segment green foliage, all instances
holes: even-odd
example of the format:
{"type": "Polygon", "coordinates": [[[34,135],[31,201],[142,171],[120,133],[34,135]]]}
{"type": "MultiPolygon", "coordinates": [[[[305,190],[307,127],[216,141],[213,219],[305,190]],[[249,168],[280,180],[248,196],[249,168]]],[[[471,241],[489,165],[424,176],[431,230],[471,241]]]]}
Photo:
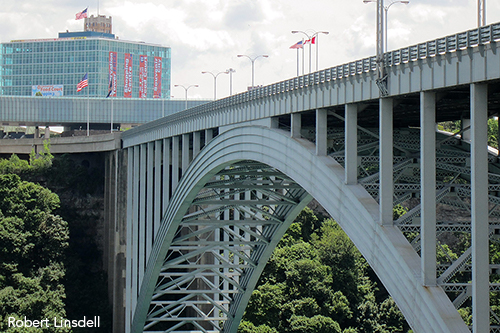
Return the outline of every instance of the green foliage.
{"type": "Polygon", "coordinates": [[[50,168],[52,164],[53,156],[50,152],[50,140],[44,140],[43,145],[43,150],[37,154],[33,148],[29,156],[29,162],[25,160],[20,159],[17,155],[13,154],[8,160],[4,159],[0,159],[0,174],[34,175],[37,175],[46,172],[50,168]]]}
{"type": "MultiPolygon", "coordinates": [[[[364,259],[354,245],[336,222],[330,219],[320,221],[310,209],[305,209],[292,224],[272,255],[250,300],[238,332],[257,332],[256,328],[263,327],[275,329],[279,333],[299,332],[304,333],[336,332],[341,333],[374,332],[386,333],[393,332],[408,332],[408,327],[403,317],[388,294],[380,291],[376,288],[377,283],[371,280],[372,272],[364,259]]],[[[406,210],[402,206],[400,214],[404,214],[406,210]]]]}
{"type": "MultiPolygon", "coordinates": [[[[59,198],[53,193],[39,185],[21,180],[19,176],[14,174],[0,175],[0,332],[20,332],[24,329],[14,328],[8,328],[6,318],[10,317],[36,319],[59,317],[65,317],[64,302],[65,296],[65,289],[62,280],[65,274],[65,268],[63,264],[64,252],[68,245],[69,234],[67,223],[52,212],[59,207],[59,198]]],[[[51,328],[31,328],[28,332],[49,332],[51,328]]],[[[64,328],[57,332],[70,332],[70,328],[64,328]]]]}
{"type": "Polygon", "coordinates": [[[332,319],[321,315],[316,315],[311,318],[303,316],[297,316],[293,315],[289,320],[290,324],[290,328],[288,332],[307,333],[341,333],[340,325],[332,319]]]}
{"type": "Polygon", "coordinates": [[[498,119],[493,118],[489,118],[487,123],[488,131],[487,129],[488,137],[488,145],[495,148],[498,148],[498,119]]]}
{"type": "Polygon", "coordinates": [[[251,322],[247,321],[242,321],[239,326],[238,331],[238,332],[243,333],[278,333],[278,331],[277,330],[266,325],[262,325],[256,326],[251,322]]]}

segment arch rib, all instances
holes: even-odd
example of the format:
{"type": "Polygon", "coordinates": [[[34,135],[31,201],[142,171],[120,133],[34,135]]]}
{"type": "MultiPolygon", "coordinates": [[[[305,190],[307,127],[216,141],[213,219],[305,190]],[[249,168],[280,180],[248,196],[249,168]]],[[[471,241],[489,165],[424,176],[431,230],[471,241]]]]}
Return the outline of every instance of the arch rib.
{"type": "Polygon", "coordinates": [[[159,230],[157,239],[148,262],[134,316],[132,332],[155,331],[147,325],[167,321],[179,314],[188,304],[199,303],[198,312],[185,313],[161,332],[177,331],[183,325],[204,332],[217,332],[219,321],[225,321],[223,332],[235,332],[252,291],[269,256],[286,229],[312,195],[341,226],[367,260],[393,297],[415,332],[470,332],[441,287],[422,287],[420,280],[420,258],[396,226],[379,224],[379,205],[361,185],[345,185],[343,168],[332,157],[316,155],[314,145],[304,140],[290,137],[286,133],[264,127],[250,126],[233,129],[219,135],[207,145],[191,164],[173,196],[159,230]],[[180,281],[172,279],[165,283],[164,277],[178,266],[166,267],[165,263],[172,259],[177,265],[189,258],[198,259],[206,252],[217,254],[213,262],[197,261],[198,269],[210,268],[213,275],[197,276],[196,269],[186,270],[183,278],[186,283],[176,300],[160,305],[154,303],[161,293],[180,281]],[[208,236],[198,245],[191,244],[173,256],[172,248],[174,241],[189,232],[204,233],[186,226],[198,223],[192,218],[196,214],[207,217],[218,216],[210,226],[221,223],[218,235],[208,236]],[[278,193],[273,199],[273,205],[265,206],[262,199],[270,198],[260,192],[255,195],[256,203],[252,205],[247,193],[257,186],[277,178],[276,184],[290,184],[290,188],[282,189],[267,186],[265,190],[278,193]],[[217,206],[213,196],[209,200],[212,210],[206,213],[202,206],[194,213],[193,202],[215,187],[219,198],[246,197],[240,206],[236,201],[223,201],[217,206]],[[220,287],[228,292],[215,298],[216,290],[199,290],[190,294],[193,280],[197,277],[206,282],[197,285],[220,287]],[[244,221],[241,226],[269,239],[250,238],[251,233],[238,229],[236,221],[227,222],[227,215],[236,215],[244,221]],[[254,182],[242,180],[245,164],[263,172],[253,177],[254,182]],[[202,310],[211,306],[212,315],[211,328],[197,322],[197,318],[206,315],[202,310]],[[244,238],[232,243],[216,237],[232,237],[244,233],[247,243],[244,238]],[[226,176],[239,166],[243,169],[235,176],[226,176]],[[240,194],[228,192],[242,187],[247,191],[240,194]],[[232,249],[234,245],[243,247],[239,252],[232,249]],[[220,182],[217,188],[213,177],[218,177],[220,182]],[[262,226],[251,226],[248,219],[262,226]],[[229,254],[239,258],[231,262],[229,254]],[[297,204],[290,205],[290,199],[297,204]]]}

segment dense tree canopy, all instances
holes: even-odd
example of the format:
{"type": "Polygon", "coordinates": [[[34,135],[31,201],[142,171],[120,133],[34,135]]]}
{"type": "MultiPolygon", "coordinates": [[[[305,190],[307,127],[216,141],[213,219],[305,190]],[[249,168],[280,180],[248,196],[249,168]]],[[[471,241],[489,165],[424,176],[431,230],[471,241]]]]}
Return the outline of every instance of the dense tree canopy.
{"type": "Polygon", "coordinates": [[[396,305],[386,292],[378,289],[379,284],[366,262],[347,236],[332,219],[320,221],[310,209],[306,208],[291,226],[272,255],[251,298],[238,332],[243,333],[284,333],[288,332],[313,333],[337,333],[376,332],[381,333],[408,332],[409,328],[396,305]]]}
{"type": "MultiPolygon", "coordinates": [[[[0,332],[25,332],[24,328],[8,328],[7,317],[15,317],[21,319],[25,316],[31,320],[39,320],[57,317],[65,318],[64,302],[65,296],[65,289],[62,282],[65,272],[63,261],[64,251],[68,246],[69,233],[67,223],[61,218],[53,214],[54,210],[59,207],[59,200],[58,196],[39,185],[21,180],[19,176],[14,174],[0,174],[0,332]]],[[[52,327],[30,328],[28,332],[51,332],[56,329],[52,327]]],[[[71,329],[57,328],[58,332],[69,332],[71,329]]]]}

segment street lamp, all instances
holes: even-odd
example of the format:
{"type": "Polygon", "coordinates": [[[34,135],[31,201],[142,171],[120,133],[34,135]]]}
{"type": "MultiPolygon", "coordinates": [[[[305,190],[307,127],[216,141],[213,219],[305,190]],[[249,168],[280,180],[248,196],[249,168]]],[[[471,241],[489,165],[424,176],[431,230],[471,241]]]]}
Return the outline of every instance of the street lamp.
{"type": "Polygon", "coordinates": [[[237,55],[237,57],[248,57],[246,58],[250,59],[252,66],[252,90],[255,87],[254,82],[254,63],[256,59],[260,57],[266,58],[269,56],[267,55],[260,55],[253,58],[247,55],[243,55],[239,54],[241,55],[237,55]]]}
{"type": "Polygon", "coordinates": [[[190,85],[187,87],[186,87],[183,85],[174,85],[174,87],[180,87],[184,88],[185,92],[185,109],[187,109],[187,94],[188,90],[192,87],[200,87],[197,85],[190,85]]]}
{"type": "Polygon", "coordinates": [[[314,40],[315,36],[319,41],[318,37],[320,33],[327,35],[330,33],[326,31],[313,31],[312,35],[310,35],[306,32],[302,31],[292,31],[291,33],[293,34],[300,33],[304,34],[307,38],[306,43],[309,42],[309,73],[313,72],[312,71],[311,66],[312,62],[311,57],[311,51],[312,47],[311,45],[312,43],[316,44],[316,71],[318,71],[318,58],[319,60],[318,51],[318,41],[314,40]]]}
{"type": "MultiPolygon", "coordinates": [[[[388,30],[387,26],[388,18],[388,11],[391,6],[397,3],[405,4],[409,4],[410,0],[400,0],[392,1],[389,5],[385,6],[384,5],[383,0],[378,0],[380,1],[385,13],[383,20],[384,20],[384,42],[382,54],[386,51],[388,51],[388,45],[387,34],[388,30]]],[[[363,3],[367,4],[368,3],[377,3],[377,0],[363,0],[363,3]]]]}
{"type": "Polygon", "coordinates": [[[230,68],[226,71],[229,73],[230,77],[230,96],[232,96],[232,74],[236,72],[237,71],[232,68],[230,68]]]}
{"type": "Polygon", "coordinates": [[[478,26],[479,28],[486,25],[486,0],[478,0],[478,26]]]}
{"type": "Polygon", "coordinates": [[[227,70],[223,72],[219,72],[216,74],[213,73],[208,71],[202,71],[202,74],[211,74],[214,78],[214,100],[216,100],[216,80],[218,76],[218,75],[223,74],[229,74],[229,70],[228,72],[227,70]]]}

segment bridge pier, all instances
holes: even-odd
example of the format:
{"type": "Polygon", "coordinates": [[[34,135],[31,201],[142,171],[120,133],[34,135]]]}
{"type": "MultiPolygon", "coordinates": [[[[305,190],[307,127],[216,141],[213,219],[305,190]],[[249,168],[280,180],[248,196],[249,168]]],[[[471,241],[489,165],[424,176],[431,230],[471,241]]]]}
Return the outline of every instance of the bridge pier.
{"type": "Polygon", "coordinates": [[[125,296],[125,290],[126,282],[125,275],[127,264],[126,260],[127,236],[126,216],[127,210],[127,150],[116,150],[105,153],[105,181],[104,196],[105,226],[103,262],[108,276],[108,295],[113,314],[113,333],[121,333],[125,332],[125,313],[126,309],[125,296]]]}

